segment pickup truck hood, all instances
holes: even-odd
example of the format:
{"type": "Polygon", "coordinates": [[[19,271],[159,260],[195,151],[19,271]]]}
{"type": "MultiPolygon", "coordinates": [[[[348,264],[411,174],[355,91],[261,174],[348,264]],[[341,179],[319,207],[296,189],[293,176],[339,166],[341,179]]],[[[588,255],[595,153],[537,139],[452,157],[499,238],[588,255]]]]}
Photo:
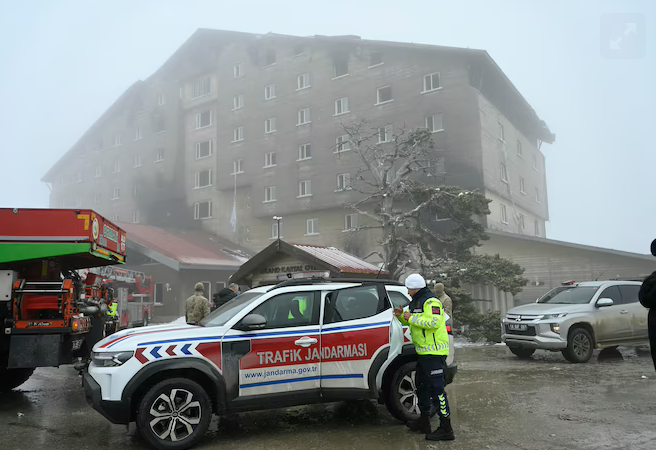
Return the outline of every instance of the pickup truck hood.
{"type": "Polygon", "coordinates": [[[158,342],[176,340],[182,339],[209,336],[223,336],[225,329],[224,327],[205,327],[183,323],[170,323],[168,324],[142,327],[125,330],[113,334],[98,342],[93,349],[94,352],[113,351],[134,350],[138,345],[148,342],[158,342]]]}
{"type": "Polygon", "coordinates": [[[519,315],[523,314],[530,315],[552,314],[559,313],[573,313],[589,311],[591,306],[588,304],[561,304],[539,303],[534,303],[511,308],[506,314],[512,314],[519,315]]]}

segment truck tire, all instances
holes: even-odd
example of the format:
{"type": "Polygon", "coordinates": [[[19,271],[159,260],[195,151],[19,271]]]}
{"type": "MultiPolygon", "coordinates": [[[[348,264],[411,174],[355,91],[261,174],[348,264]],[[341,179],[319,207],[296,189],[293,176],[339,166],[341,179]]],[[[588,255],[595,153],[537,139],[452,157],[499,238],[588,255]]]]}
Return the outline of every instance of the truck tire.
{"type": "Polygon", "coordinates": [[[186,378],[174,378],[160,382],[152,387],[143,397],[137,410],[136,421],[141,436],[154,447],[161,450],[183,450],[193,446],[204,436],[210,424],[212,416],[212,408],[210,398],[206,392],[198,383],[186,378]]]}
{"type": "MultiPolygon", "coordinates": [[[[416,361],[412,361],[399,367],[394,374],[387,393],[385,403],[388,410],[393,417],[403,422],[407,422],[417,419],[420,415],[418,404],[417,386],[415,381],[416,375],[416,361]]],[[[435,416],[436,410],[431,410],[431,417],[435,416]]]]}
{"type": "Polygon", "coordinates": [[[578,327],[570,331],[567,348],[562,351],[563,356],[571,363],[585,363],[589,361],[593,355],[594,345],[594,341],[592,335],[584,328],[578,327]]]}
{"type": "Polygon", "coordinates": [[[0,368],[0,393],[8,392],[17,387],[18,387],[27,381],[33,373],[35,369],[31,368],[12,369],[0,368]]]}
{"type": "Polygon", "coordinates": [[[534,354],[535,350],[535,349],[523,347],[513,346],[508,346],[509,350],[516,356],[521,359],[525,359],[529,358],[534,354]]]}

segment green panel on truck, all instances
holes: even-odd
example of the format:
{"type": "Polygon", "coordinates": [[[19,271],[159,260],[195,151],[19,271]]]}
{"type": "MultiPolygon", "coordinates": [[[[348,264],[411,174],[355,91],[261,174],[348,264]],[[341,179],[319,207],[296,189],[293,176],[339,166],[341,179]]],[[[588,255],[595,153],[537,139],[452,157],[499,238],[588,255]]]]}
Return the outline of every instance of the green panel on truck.
{"type": "MultiPolygon", "coordinates": [[[[74,255],[78,254],[91,253],[91,243],[23,243],[4,243],[0,242],[0,263],[48,258],[66,255],[74,255]]],[[[95,255],[106,259],[110,259],[103,255],[97,254],[95,255]]]]}

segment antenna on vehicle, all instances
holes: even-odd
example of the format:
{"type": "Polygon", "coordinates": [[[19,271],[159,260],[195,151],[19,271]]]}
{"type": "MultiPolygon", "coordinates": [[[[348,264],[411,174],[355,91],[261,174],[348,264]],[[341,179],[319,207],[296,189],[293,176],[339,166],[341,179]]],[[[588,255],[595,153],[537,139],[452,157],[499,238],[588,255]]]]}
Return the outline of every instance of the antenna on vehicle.
{"type": "Polygon", "coordinates": [[[614,266],[610,266],[602,272],[596,277],[594,281],[598,281],[599,278],[603,275],[614,266]]]}

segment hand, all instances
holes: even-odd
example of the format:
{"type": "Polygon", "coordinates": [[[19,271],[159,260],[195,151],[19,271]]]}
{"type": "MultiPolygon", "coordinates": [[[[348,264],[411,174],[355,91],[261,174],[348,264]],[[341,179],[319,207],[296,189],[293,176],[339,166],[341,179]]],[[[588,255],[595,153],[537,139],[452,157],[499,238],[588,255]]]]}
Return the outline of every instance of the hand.
{"type": "Polygon", "coordinates": [[[402,315],[403,313],[403,309],[400,307],[395,307],[394,310],[394,315],[398,317],[402,315]]]}
{"type": "Polygon", "coordinates": [[[407,322],[409,320],[412,314],[409,311],[405,311],[404,314],[404,318],[407,322]]]}

